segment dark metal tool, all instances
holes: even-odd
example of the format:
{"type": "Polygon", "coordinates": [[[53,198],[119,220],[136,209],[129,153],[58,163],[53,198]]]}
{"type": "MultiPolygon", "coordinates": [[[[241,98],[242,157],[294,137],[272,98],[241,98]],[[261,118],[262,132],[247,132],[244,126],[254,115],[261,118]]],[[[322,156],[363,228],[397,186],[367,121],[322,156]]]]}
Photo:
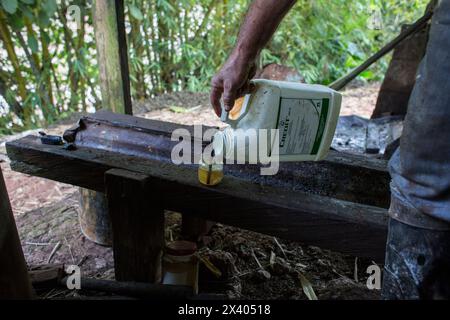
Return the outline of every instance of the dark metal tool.
{"type": "Polygon", "coordinates": [[[41,131],[39,133],[41,142],[44,144],[51,145],[62,145],[64,142],[61,136],[53,135],[47,135],[45,132],[41,131]]]}

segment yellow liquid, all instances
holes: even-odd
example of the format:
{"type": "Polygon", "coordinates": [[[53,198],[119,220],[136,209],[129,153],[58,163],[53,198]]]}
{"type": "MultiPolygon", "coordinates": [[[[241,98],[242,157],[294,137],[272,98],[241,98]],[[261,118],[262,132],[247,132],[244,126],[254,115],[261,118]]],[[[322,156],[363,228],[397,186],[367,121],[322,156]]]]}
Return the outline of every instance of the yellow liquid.
{"type": "Polygon", "coordinates": [[[205,185],[212,186],[219,184],[222,180],[223,178],[223,171],[221,170],[213,170],[209,171],[208,166],[200,166],[198,169],[198,178],[199,182],[205,185]],[[209,174],[209,179],[208,177],[209,174]]]}

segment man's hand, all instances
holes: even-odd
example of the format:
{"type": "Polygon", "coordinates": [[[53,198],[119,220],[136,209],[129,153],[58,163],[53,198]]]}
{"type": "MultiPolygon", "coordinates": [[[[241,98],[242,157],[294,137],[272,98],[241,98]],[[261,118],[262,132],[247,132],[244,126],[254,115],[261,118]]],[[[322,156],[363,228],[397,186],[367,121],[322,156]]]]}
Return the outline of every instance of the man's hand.
{"type": "Polygon", "coordinates": [[[221,107],[220,100],[222,96],[224,106],[226,111],[230,111],[234,104],[235,99],[249,92],[249,81],[255,75],[256,69],[255,61],[259,53],[269,40],[277,28],[280,22],[285,15],[297,0],[253,0],[244,22],[241,27],[236,45],[233,51],[227,61],[217,75],[213,79],[210,99],[216,114],[221,116],[221,107]]]}
{"type": "Polygon", "coordinates": [[[221,113],[221,107],[220,100],[222,96],[225,109],[227,112],[231,110],[237,98],[244,95],[250,91],[250,84],[249,82],[256,72],[256,65],[254,60],[249,60],[239,56],[238,54],[232,54],[217,74],[213,77],[211,85],[212,87],[210,97],[211,103],[216,114],[220,117],[221,113]]]}

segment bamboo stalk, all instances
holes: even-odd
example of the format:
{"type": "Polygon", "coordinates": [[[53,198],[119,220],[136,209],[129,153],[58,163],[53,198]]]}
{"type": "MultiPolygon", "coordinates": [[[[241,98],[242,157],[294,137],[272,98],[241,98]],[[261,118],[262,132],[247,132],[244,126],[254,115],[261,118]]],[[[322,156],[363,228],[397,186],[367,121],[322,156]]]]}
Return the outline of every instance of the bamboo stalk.
{"type": "MultiPolygon", "coordinates": [[[[152,45],[150,41],[150,34],[148,33],[148,29],[151,29],[152,34],[154,32],[153,28],[153,24],[151,19],[152,15],[151,6],[150,4],[149,7],[148,11],[146,11],[143,5],[143,12],[148,14],[145,16],[149,17],[145,19],[143,31],[145,44],[145,50],[148,61],[148,64],[152,64],[151,63],[153,59],[151,52],[151,47],[152,45]],[[151,25],[149,26],[147,21],[151,21],[151,25]]],[[[156,86],[157,87],[155,74],[152,72],[150,72],[150,79],[152,90],[153,91],[155,91],[156,86]]]]}
{"type": "Polygon", "coordinates": [[[134,65],[133,72],[136,80],[135,83],[135,98],[138,100],[144,99],[146,96],[146,88],[144,78],[143,68],[141,60],[144,55],[144,49],[142,44],[142,40],[140,27],[140,21],[136,20],[128,11],[128,15],[131,27],[130,38],[131,45],[134,50],[134,57],[137,61],[134,65]]]}
{"type": "Polygon", "coordinates": [[[198,28],[197,29],[193,38],[196,39],[204,30],[206,26],[212,11],[217,3],[217,1],[215,0],[211,0],[209,5],[208,6],[204,16],[198,28]]]}
{"type": "Polygon", "coordinates": [[[55,114],[53,106],[50,102],[48,94],[45,89],[42,75],[42,71],[36,65],[31,53],[20,31],[16,31],[16,36],[20,45],[21,45],[30,64],[32,72],[36,80],[37,84],[37,88],[39,95],[43,101],[42,107],[42,111],[44,115],[45,120],[54,119],[55,114]]]}
{"type": "MultiPolygon", "coordinates": [[[[51,57],[49,52],[48,43],[46,37],[47,35],[44,29],[40,28],[40,37],[42,49],[42,66],[45,71],[46,69],[46,74],[45,79],[46,83],[47,95],[49,96],[50,104],[54,106],[55,106],[53,93],[52,86],[51,76],[52,68],[52,64],[51,57]]],[[[58,111],[56,107],[54,111],[58,111]]]]}
{"type": "MultiPolygon", "coordinates": [[[[25,17],[24,20],[25,28],[27,33],[27,37],[28,39],[33,38],[37,40],[38,39],[32,27],[32,25],[29,19],[25,17]]],[[[40,69],[41,68],[41,64],[39,56],[36,52],[32,52],[31,55],[33,59],[35,65],[37,69],[40,69]]]]}
{"type": "MultiPolygon", "coordinates": [[[[21,73],[21,68],[14,46],[11,36],[11,34],[6,23],[6,17],[2,9],[0,9],[0,37],[2,40],[13,68],[17,86],[18,86],[18,93],[23,103],[26,101],[27,97],[26,83],[24,78],[21,73]]],[[[29,108],[24,107],[18,115],[23,120],[26,125],[29,125],[31,121],[31,113],[29,108]]]]}

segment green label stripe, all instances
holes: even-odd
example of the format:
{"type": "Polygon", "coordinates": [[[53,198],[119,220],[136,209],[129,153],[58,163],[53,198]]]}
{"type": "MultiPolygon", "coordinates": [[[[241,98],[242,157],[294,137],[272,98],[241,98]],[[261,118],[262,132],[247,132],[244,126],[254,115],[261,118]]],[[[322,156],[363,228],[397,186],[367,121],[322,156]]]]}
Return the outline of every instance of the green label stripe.
{"type": "Polygon", "coordinates": [[[324,132],[329,106],[329,99],[323,99],[322,102],[322,106],[319,121],[319,123],[314,143],[311,153],[311,155],[315,155],[318,151],[321,144],[322,139],[324,132]]]}

